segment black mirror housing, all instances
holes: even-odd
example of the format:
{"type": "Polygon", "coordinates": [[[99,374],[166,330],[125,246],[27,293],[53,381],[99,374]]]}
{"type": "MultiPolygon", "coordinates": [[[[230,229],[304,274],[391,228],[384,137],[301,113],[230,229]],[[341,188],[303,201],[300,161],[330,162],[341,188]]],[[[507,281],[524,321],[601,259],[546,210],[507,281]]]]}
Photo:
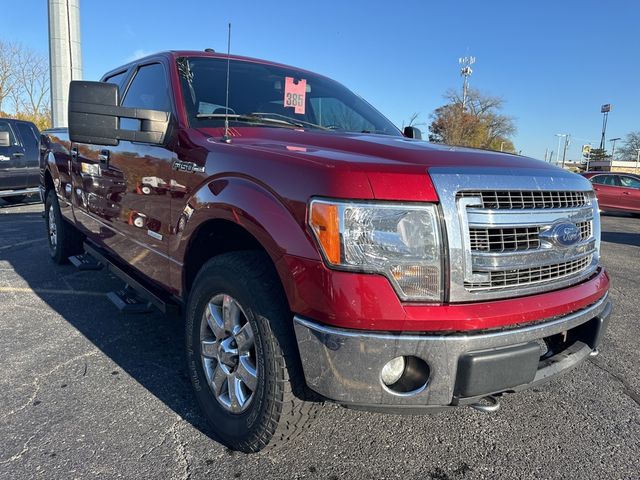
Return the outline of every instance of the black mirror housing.
{"type": "Polygon", "coordinates": [[[412,126],[408,126],[404,127],[404,132],[403,132],[405,137],[410,138],[421,140],[422,138],[422,134],[420,130],[416,127],[412,126]]]}
{"type": "Polygon", "coordinates": [[[102,82],[80,81],[72,81],[70,85],[68,115],[70,140],[73,142],[112,146],[116,146],[121,140],[162,145],[166,144],[171,117],[171,113],[153,110],[123,107],[119,106],[119,89],[117,85],[102,82]],[[120,118],[130,118],[140,120],[140,130],[120,130],[120,118]]]}

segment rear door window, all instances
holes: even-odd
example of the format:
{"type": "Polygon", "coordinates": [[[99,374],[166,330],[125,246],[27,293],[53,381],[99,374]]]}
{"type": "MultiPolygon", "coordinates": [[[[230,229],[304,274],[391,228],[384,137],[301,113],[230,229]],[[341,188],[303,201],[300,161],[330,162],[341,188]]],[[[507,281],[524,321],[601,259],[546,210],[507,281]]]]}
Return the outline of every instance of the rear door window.
{"type": "Polygon", "coordinates": [[[30,124],[20,122],[15,125],[22,139],[23,144],[25,149],[25,154],[28,161],[37,160],[39,155],[38,148],[38,144],[39,140],[34,129],[30,124]]]}

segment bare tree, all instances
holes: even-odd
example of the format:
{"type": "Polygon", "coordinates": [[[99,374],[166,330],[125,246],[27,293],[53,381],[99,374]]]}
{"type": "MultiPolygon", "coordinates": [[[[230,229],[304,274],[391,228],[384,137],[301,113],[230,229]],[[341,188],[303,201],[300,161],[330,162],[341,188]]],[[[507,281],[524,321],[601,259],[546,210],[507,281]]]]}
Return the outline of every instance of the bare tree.
{"type": "Polygon", "coordinates": [[[626,160],[631,160],[635,161],[638,157],[638,150],[640,150],[640,131],[634,131],[626,135],[623,145],[618,151],[621,159],[626,160]]]}
{"type": "Polygon", "coordinates": [[[16,83],[15,66],[17,58],[17,53],[18,49],[15,44],[10,43],[0,40],[0,112],[2,112],[3,104],[4,100],[11,97],[16,83]]]}
{"type": "Polygon", "coordinates": [[[45,56],[21,45],[0,40],[0,111],[10,115],[14,117],[32,121],[41,129],[50,127],[49,82],[48,60],[45,56]]]}

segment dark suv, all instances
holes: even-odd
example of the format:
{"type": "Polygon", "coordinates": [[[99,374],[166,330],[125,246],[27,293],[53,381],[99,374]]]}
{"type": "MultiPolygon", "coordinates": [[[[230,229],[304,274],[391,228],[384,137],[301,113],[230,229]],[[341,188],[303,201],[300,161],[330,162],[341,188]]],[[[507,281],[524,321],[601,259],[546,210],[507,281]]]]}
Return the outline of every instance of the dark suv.
{"type": "Polygon", "coordinates": [[[23,200],[27,194],[38,193],[39,177],[39,145],[40,133],[37,127],[31,122],[20,120],[4,118],[0,118],[0,197],[10,203],[17,203],[23,200]]]}

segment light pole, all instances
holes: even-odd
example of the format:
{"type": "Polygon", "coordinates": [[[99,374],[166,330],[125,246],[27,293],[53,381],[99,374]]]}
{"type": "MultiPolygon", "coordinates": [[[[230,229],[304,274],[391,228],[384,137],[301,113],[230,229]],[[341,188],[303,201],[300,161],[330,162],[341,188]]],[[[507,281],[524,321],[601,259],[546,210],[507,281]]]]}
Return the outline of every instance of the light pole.
{"type": "Polygon", "coordinates": [[[637,150],[636,166],[635,169],[635,173],[638,174],[638,169],[640,161],[640,148],[635,150],[637,150]]]}
{"type": "Polygon", "coordinates": [[[615,152],[615,147],[616,141],[621,140],[620,136],[615,138],[611,139],[608,141],[612,142],[612,157],[611,155],[612,162],[615,158],[614,159],[615,152]]]}
{"type": "Polygon", "coordinates": [[[468,56],[459,58],[459,64],[461,67],[460,74],[464,77],[463,86],[463,94],[462,109],[465,110],[468,93],[468,79],[473,71],[470,66],[476,62],[476,58],[472,56],[468,56]]]}
{"type": "Polygon", "coordinates": [[[565,137],[568,135],[564,134],[558,134],[560,133],[554,135],[558,137],[558,147],[556,153],[556,166],[559,162],[560,150],[561,137],[565,137]]]}
{"type": "Polygon", "coordinates": [[[565,135],[565,142],[563,152],[562,167],[564,170],[567,149],[570,143],[570,135],[566,134],[568,135],[565,135]]]}

